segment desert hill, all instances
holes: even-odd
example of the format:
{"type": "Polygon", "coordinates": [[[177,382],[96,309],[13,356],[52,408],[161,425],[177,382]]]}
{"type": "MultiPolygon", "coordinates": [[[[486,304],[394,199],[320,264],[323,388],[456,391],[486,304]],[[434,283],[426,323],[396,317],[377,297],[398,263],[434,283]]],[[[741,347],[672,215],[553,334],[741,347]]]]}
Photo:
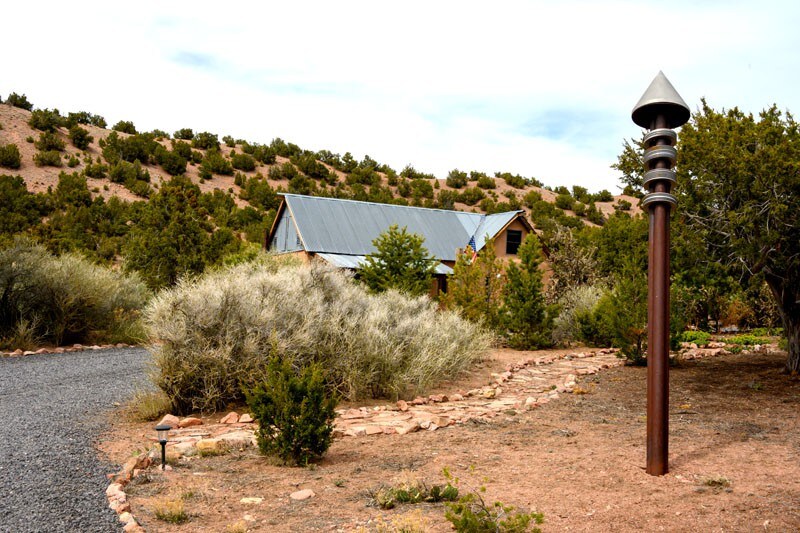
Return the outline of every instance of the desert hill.
{"type": "Polygon", "coordinates": [[[531,213],[537,201],[558,205],[567,217],[579,217],[585,224],[594,225],[621,206],[636,212],[637,198],[621,195],[589,195],[569,201],[570,192],[563,188],[554,191],[531,180],[509,174],[451,173],[452,180],[437,179],[408,167],[399,173],[366,157],[362,162],[354,161],[348,152],[344,157],[324,151],[313,153],[276,138],[267,146],[226,137],[219,143],[217,135],[180,129],[181,140],[164,132],[135,133],[132,123],[116,124],[117,131],[82,121],[77,124],[91,135],[92,141],[82,151],[70,141],[68,119],[46,109],[28,110],[5,104],[0,106],[0,146],[12,144],[19,149],[19,168],[0,168],[0,173],[21,176],[30,192],[44,192],[55,187],[62,172],[83,174],[92,194],[108,199],[114,196],[127,201],[143,200],[148,190],[157,189],[172,177],[152,151],[162,147],[161,153],[180,151],[186,164],[184,174],[204,192],[218,191],[231,196],[239,207],[250,205],[258,209],[269,210],[272,206],[264,201],[256,202],[248,192],[248,182],[266,184],[275,192],[286,191],[299,193],[481,212],[492,212],[521,208],[531,213]],[[149,144],[150,154],[137,158],[150,186],[135,187],[108,176],[114,164],[103,151],[111,136],[122,141],[133,139],[149,144]],[[32,126],[40,124],[31,118],[44,112],[61,119],[53,128],[53,134],[65,143],[59,157],[44,164],[34,162],[40,150],[36,146],[43,132],[32,126]]]}

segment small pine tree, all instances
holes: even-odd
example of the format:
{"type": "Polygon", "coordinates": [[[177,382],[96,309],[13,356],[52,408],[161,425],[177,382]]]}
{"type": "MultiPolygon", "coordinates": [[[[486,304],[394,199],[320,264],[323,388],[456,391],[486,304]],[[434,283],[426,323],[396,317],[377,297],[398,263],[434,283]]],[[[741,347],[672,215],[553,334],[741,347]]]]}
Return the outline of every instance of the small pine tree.
{"type": "Polygon", "coordinates": [[[504,301],[504,317],[510,346],[520,349],[536,349],[552,345],[552,335],[553,321],[556,314],[553,308],[548,308],[543,294],[542,273],[539,267],[542,261],[542,255],[538,237],[533,233],[529,233],[525,240],[519,248],[518,253],[520,263],[510,262],[506,270],[508,281],[505,288],[504,301]]]}
{"type": "Polygon", "coordinates": [[[81,150],[86,150],[94,139],[89,133],[89,131],[76,124],[69,128],[69,137],[75,147],[81,150]]]}
{"type": "Polygon", "coordinates": [[[396,225],[392,225],[389,229],[372,242],[377,251],[366,256],[366,263],[359,272],[360,277],[373,292],[382,292],[388,289],[396,289],[414,296],[426,294],[431,286],[431,281],[435,268],[436,261],[423,245],[425,239],[421,236],[413,233],[408,233],[406,227],[400,228],[396,225]]]}
{"type": "Polygon", "coordinates": [[[250,390],[244,390],[250,410],[260,426],[257,432],[257,440],[261,452],[267,455],[276,455],[285,461],[298,465],[305,465],[325,454],[331,443],[336,400],[327,394],[322,367],[315,363],[295,371],[290,360],[277,356],[277,350],[273,347],[266,380],[250,390]]]}
{"type": "Polygon", "coordinates": [[[502,266],[495,253],[494,240],[487,240],[484,246],[473,260],[474,253],[469,246],[457,257],[452,273],[448,278],[448,291],[442,301],[445,307],[451,309],[458,309],[464,318],[476,322],[482,323],[496,331],[501,328],[501,316],[502,294],[504,279],[502,266]]]}

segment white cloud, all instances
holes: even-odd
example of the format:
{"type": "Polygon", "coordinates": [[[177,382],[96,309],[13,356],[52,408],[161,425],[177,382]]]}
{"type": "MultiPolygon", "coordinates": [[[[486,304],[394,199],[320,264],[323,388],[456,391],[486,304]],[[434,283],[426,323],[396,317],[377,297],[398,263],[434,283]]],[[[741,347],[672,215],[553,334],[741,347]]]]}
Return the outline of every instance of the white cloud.
{"type": "Polygon", "coordinates": [[[368,154],[399,169],[408,163],[442,177],[452,168],[489,171],[503,170],[536,177],[549,185],[574,184],[616,190],[616,179],[610,168],[624,138],[639,134],[629,117],[630,110],[657,71],[663,70],[693,109],[704,95],[714,107],[737,105],[752,112],[774,103],[798,109],[798,34],[792,25],[800,10],[795,3],[693,2],[470,2],[294,2],[221,5],[216,2],[145,2],[133,4],[94,1],[77,4],[41,2],[15,3],[4,7],[3,18],[11,22],[0,36],[6,74],[0,82],[0,96],[12,91],[26,92],[36,106],[101,113],[110,121],[133,120],[141,129],[190,127],[265,142],[279,136],[306,148],[368,154]]]}

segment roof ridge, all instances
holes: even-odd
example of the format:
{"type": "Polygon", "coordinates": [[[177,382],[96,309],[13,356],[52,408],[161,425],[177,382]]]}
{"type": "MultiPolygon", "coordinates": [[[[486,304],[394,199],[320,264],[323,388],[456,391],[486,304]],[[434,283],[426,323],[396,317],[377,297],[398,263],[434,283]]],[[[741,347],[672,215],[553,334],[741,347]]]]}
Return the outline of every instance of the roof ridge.
{"type": "Polygon", "coordinates": [[[280,192],[278,196],[304,198],[318,200],[325,200],[337,202],[343,202],[363,204],[410,209],[416,209],[428,211],[435,211],[447,213],[456,213],[479,216],[483,219],[488,216],[500,215],[510,213],[518,213],[523,210],[516,210],[497,213],[490,215],[483,213],[478,213],[466,211],[444,209],[438,208],[430,208],[418,206],[410,206],[395,204],[337,198],[321,196],[303,195],[292,193],[288,193],[280,192]]]}

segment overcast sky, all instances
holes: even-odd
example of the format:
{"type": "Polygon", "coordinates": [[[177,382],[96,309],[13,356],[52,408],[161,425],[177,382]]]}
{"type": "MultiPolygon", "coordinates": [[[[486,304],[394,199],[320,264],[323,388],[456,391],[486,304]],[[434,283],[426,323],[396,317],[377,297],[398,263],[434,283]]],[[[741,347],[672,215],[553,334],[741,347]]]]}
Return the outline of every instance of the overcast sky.
{"type": "Polygon", "coordinates": [[[0,11],[0,96],[23,91],[36,107],[58,107],[62,112],[84,110],[103,115],[109,123],[131,119],[139,130],[191,128],[267,144],[276,136],[311,150],[349,151],[359,160],[366,154],[399,170],[408,164],[444,179],[451,169],[514,172],[552,186],[574,184],[619,192],[617,173],[611,169],[624,139],[641,135],[630,119],[630,110],[661,69],[694,112],[703,96],[715,108],[738,106],[754,113],[772,104],[797,112],[800,106],[800,3],[763,1],[577,2],[362,1],[286,1],[278,2],[36,2],[8,1],[0,11]]]}

